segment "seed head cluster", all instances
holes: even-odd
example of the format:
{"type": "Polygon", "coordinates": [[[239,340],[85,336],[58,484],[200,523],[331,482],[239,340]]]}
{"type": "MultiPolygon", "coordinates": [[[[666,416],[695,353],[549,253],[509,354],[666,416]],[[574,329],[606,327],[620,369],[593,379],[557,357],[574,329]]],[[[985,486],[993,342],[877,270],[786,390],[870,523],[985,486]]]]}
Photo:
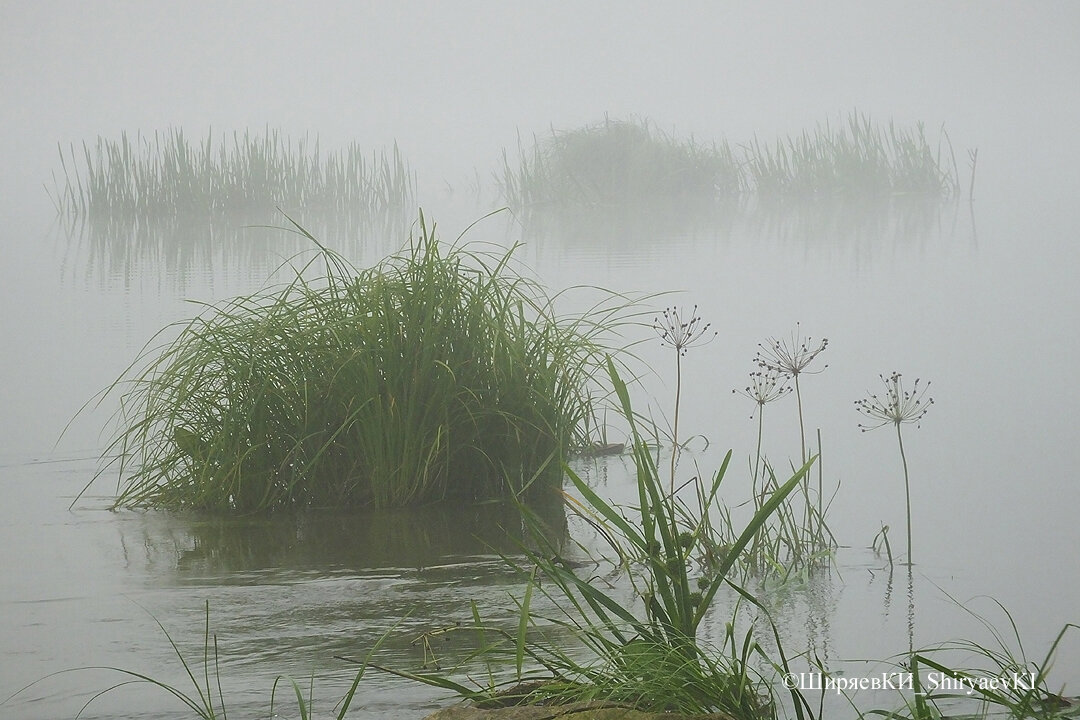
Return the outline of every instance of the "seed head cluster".
{"type": "Polygon", "coordinates": [[[762,408],[766,404],[775,400],[790,392],[792,388],[786,384],[788,379],[775,370],[750,372],[750,384],[743,389],[735,389],[731,392],[745,396],[757,403],[758,408],[762,408]]]}
{"type": "Polygon", "coordinates": [[[755,359],[756,364],[765,371],[772,371],[787,377],[794,378],[803,373],[815,373],[823,371],[827,366],[815,371],[808,371],[808,367],[820,353],[824,351],[828,344],[828,338],[823,338],[815,344],[810,337],[802,339],[800,334],[799,324],[789,339],[783,340],[771,338],[764,344],[759,344],[759,350],[755,359]]]}
{"type": "Polygon", "coordinates": [[[856,409],[872,420],[874,424],[858,425],[863,432],[890,424],[898,425],[909,423],[918,424],[934,402],[933,398],[925,397],[931,383],[927,382],[920,388],[920,379],[916,379],[913,388],[909,391],[904,389],[901,372],[894,372],[889,376],[879,375],[886,388],[885,397],[872,394],[867,398],[855,401],[856,409]]]}
{"type": "Polygon", "coordinates": [[[675,306],[664,309],[662,315],[655,318],[653,328],[656,332],[665,346],[673,347],[681,355],[685,355],[690,347],[697,345],[703,345],[713,340],[719,334],[715,331],[710,334],[711,323],[702,323],[702,319],[697,313],[698,306],[694,305],[688,320],[684,320],[685,313],[675,306]]]}

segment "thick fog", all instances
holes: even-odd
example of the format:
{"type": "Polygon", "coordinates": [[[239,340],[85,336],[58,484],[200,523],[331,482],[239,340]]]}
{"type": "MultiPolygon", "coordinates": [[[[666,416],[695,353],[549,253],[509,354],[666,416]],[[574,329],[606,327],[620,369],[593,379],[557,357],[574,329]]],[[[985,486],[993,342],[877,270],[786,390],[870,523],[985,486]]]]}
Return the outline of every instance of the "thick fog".
{"type": "MultiPolygon", "coordinates": [[[[521,140],[613,119],[641,118],[676,137],[742,143],[793,136],[856,112],[906,129],[923,122],[932,144],[955,151],[961,195],[914,217],[886,209],[838,233],[848,207],[816,225],[810,211],[721,221],[695,236],[641,241],[573,237],[528,244],[522,253],[547,285],[594,284],[626,292],[688,291],[671,302],[697,303],[720,337],[685,361],[683,427],[716,440],[708,454],[734,448],[733,466],[744,472],[756,429],[732,389],[745,383],[758,342],[793,330],[829,337],[828,370],[805,384],[809,428],[824,427],[825,480],[842,485],[830,515],[845,557],[830,587],[823,633],[839,656],[884,657],[907,649],[908,627],[898,599],[891,616],[868,545],[883,523],[893,523],[894,548],[901,544],[904,498],[894,432],[859,433],[853,402],[893,369],[932,379],[936,403],[920,429],[904,435],[912,472],[913,514],[920,610],[916,641],[938,642],[965,631],[938,588],[964,598],[987,593],[1011,607],[1039,655],[1065,622],[1075,622],[1080,576],[1075,560],[1080,386],[1073,381],[1080,344],[1080,202],[1080,3],[1074,2],[170,2],[0,1],[0,509],[0,574],[12,579],[0,592],[0,695],[67,666],[108,662],[160,669],[176,662],[146,614],[117,600],[135,594],[183,637],[200,637],[206,596],[260,661],[276,660],[277,632],[293,626],[296,597],[313,622],[295,633],[296,663],[334,655],[326,644],[344,618],[392,616],[382,581],[312,553],[274,575],[234,557],[242,582],[223,569],[181,568],[176,558],[215,533],[171,515],[103,512],[116,485],[112,473],[73,514],[66,506],[94,474],[113,397],[96,409],[94,395],[117,378],[159,327],[197,311],[186,299],[215,302],[264,280],[217,267],[189,267],[183,283],[164,260],[106,274],[93,264],[110,253],[61,228],[46,190],[64,177],[58,149],[181,127],[192,141],[263,129],[319,138],[324,148],[399,146],[419,180],[416,201],[451,237],[499,203],[493,174],[521,140]],[[978,148],[974,202],[968,203],[969,151],[978,148]],[[460,202],[462,188],[484,185],[482,203],[460,202]],[[58,435],[89,401],[59,445],[58,435]]],[[[389,574],[422,615],[466,611],[474,587],[454,585],[456,568],[431,581],[389,574]]],[[[656,341],[642,351],[655,366],[649,410],[670,412],[671,359],[656,341]]],[[[505,598],[490,562],[475,566],[480,594],[505,598]]],[[[386,680],[384,700],[392,710],[404,696],[386,680]]],[[[410,694],[403,716],[417,717],[424,701],[410,694]]],[[[1076,652],[1058,666],[1075,679],[1076,652]]],[[[279,546],[291,549],[296,529],[285,528],[279,546]]],[[[62,706],[72,693],[60,689],[48,700],[62,706]]],[[[387,626],[368,622],[362,630],[377,637],[387,626]]],[[[45,702],[36,716],[54,717],[57,706],[45,702]]],[[[786,438],[799,440],[789,412],[786,438]]]]}
{"type": "Polygon", "coordinates": [[[780,3],[519,3],[33,2],[3,2],[0,63],[5,183],[16,183],[12,158],[49,159],[53,143],[179,126],[192,133],[272,126],[294,134],[318,133],[329,142],[357,139],[377,147],[397,140],[428,178],[485,168],[522,133],[574,127],[610,116],[640,115],[680,134],[743,140],[798,131],[854,108],[875,118],[944,126],[966,147],[983,146],[994,155],[1005,150],[990,141],[1013,135],[1023,139],[1006,150],[1028,154],[1033,173],[1046,173],[1076,155],[1070,132],[1080,118],[1075,73],[1080,64],[1080,9],[1073,3],[904,2],[780,3]]]}

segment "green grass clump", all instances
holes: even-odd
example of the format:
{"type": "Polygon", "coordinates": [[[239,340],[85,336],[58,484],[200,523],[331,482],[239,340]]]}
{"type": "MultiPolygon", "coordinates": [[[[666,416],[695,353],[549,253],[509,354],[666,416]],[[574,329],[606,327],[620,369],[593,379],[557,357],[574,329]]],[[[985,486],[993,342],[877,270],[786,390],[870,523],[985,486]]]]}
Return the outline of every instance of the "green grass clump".
{"type": "Polygon", "coordinates": [[[1066,696],[1066,686],[1051,687],[1049,676],[1067,635],[1074,634],[1080,627],[1073,623],[1066,623],[1055,636],[1044,656],[1038,660],[1027,655],[1015,619],[1000,602],[990,599],[1007,621],[1008,632],[1000,630],[986,618],[971,609],[971,601],[962,603],[949,596],[985,629],[993,639],[992,644],[970,640],[953,640],[911,652],[896,669],[911,676],[910,694],[904,693],[901,706],[895,708],[870,710],[859,717],[875,716],[904,720],[937,720],[950,717],[984,719],[1005,717],[1014,720],[1054,720],[1080,717],[1076,696],[1066,696]]]}
{"type": "Polygon", "coordinates": [[[420,234],[405,251],[361,272],[325,248],[288,284],[214,306],[180,327],[177,339],[146,351],[114,388],[124,388],[119,433],[105,453],[121,474],[117,505],[246,512],[306,507],[401,506],[442,500],[500,497],[561,479],[561,460],[573,446],[585,445],[598,340],[619,310],[599,308],[579,318],[557,318],[543,289],[513,269],[513,250],[488,253],[441,247],[421,217],[420,234]],[[321,259],[326,271],[315,280],[306,278],[321,259]]]}

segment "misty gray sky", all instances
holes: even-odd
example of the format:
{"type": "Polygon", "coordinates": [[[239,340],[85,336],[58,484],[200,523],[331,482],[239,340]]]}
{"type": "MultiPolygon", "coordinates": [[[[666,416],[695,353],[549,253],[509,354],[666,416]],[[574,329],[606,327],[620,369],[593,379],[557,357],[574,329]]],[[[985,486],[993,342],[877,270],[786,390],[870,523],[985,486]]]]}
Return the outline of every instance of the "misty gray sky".
{"type": "Polygon", "coordinates": [[[396,140],[423,175],[486,170],[520,131],[527,133],[634,114],[648,117],[665,129],[736,141],[793,132],[857,108],[876,119],[944,125],[967,146],[984,145],[991,134],[1044,134],[1043,125],[1063,128],[1080,122],[1076,74],[1080,67],[1080,3],[904,2],[761,3],[521,2],[25,2],[0,1],[0,142],[5,156],[26,154],[35,165],[55,152],[54,143],[180,126],[198,136],[211,126],[222,131],[269,126],[294,134],[317,131],[328,144],[352,140],[377,148],[396,140]]]}

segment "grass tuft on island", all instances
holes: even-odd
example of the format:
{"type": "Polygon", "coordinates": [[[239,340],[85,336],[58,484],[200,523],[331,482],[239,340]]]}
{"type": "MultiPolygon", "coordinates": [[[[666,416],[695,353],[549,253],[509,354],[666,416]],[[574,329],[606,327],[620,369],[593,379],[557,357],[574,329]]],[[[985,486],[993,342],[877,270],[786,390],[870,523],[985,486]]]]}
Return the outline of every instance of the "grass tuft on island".
{"type": "Polygon", "coordinates": [[[111,468],[119,471],[117,506],[207,510],[240,513],[320,507],[405,506],[444,500],[503,497],[561,481],[563,459],[575,448],[590,446],[595,375],[607,350],[600,338],[625,318],[626,302],[613,296],[578,317],[556,317],[551,296],[515,268],[514,250],[474,251],[457,244],[443,248],[421,214],[418,234],[404,251],[367,270],[358,270],[297,226],[320,250],[286,285],[209,306],[196,318],[179,324],[177,338],[145,349],[126,374],[105,391],[123,392],[116,437],[106,450],[100,475],[111,468]]]}

